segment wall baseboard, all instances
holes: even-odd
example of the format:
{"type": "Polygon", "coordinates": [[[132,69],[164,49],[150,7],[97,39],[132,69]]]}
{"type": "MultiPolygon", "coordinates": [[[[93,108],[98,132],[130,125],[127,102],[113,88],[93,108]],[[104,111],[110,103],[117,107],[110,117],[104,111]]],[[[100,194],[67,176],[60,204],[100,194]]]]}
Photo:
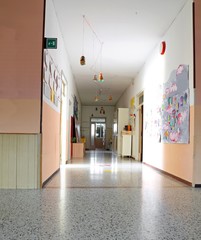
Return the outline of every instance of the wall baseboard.
{"type": "Polygon", "coordinates": [[[60,171],[60,168],[58,169],[48,178],[42,183],[42,188],[44,188],[47,183],[60,171]]]}
{"type": "MultiPolygon", "coordinates": [[[[171,177],[187,185],[191,187],[193,186],[191,182],[185,180],[174,175],[162,170],[151,165],[143,162],[143,164],[144,164],[156,170],[157,171],[161,172],[161,173],[171,177]]],[[[201,184],[196,184],[199,185],[200,185],[201,188],[201,184]]]]}

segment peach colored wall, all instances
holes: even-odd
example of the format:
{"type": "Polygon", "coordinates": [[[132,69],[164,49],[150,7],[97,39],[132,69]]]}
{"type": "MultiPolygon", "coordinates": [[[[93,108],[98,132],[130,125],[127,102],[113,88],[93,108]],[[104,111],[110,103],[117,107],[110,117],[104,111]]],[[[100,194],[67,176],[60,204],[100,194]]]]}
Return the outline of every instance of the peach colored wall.
{"type": "Polygon", "coordinates": [[[15,109],[15,114],[11,116],[14,118],[6,123],[1,123],[0,130],[2,132],[33,132],[33,129],[37,134],[40,129],[40,111],[38,111],[41,92],[41,74],[42,52],[43,30],[43,22],[44,0],[29,0],[31,1],[23,0],[2,0],[0,6],[0,23],[1,21],[0,30],[1,35],[0,54],[1,54],[0,61],[0,99],[4,99],[0,103],[0,109],[8,109],[8,112],[5,112],[5,116],[1,115],[5,120],[9,115],[11,111],[8,106],[12,105],[12,110],[15,109]],[[12,103],[6,100],[8,99],[13,99],[12,103]],[[34,121],[27,121],[33,117],[34,121]],[[30,111],[30,110],[33,106],[34,112],[30,111]],[[29,103],[28,99],[32,99],[29,103]],[[19,99],[22,101],[17,101],[19,99]]]}
{"type": "Polygon", "coordinates": [[[193,162],[194,132],[194,108],[192,105],[190,108],[190,143],[188,144],[175,144],[177,145],[171,144],[164,144],[164,169],[168,172],[187,181],[192,183],[193,179],[193,162]]]}
{"type": "Polygon", "coordinates": [[[60,158],[59,160],[60,152],[60,114],[50,107],[47,103],[43,102],[43,116],[42,127],[43,125],[42,132],[42,184],[46,180],[59,168],[60,164],[60,158]]]}
{"type": "Polygon", "coordinates": [[[150,158],[150,152],[147,156],[145,151],[144,153],[144,162],[164,171],[169,173],[182,179],[192,183],[193,181],[193,154],[194,138],[193,140],[194,134],[194,108],[192,105],[190,108],[190,143],[188,144],[165,144],[157,143],[161,146],[156,147],[156,144],[150,142],[150,147],[152,150],[154,154],[150,158]]]}
{"type": "Polygon", "coordinates": [[[40,128],[40,101],[35,99],[0,99],[0,132],[3,133],[36,133],[40,131],[39,126],[40,128]]]}

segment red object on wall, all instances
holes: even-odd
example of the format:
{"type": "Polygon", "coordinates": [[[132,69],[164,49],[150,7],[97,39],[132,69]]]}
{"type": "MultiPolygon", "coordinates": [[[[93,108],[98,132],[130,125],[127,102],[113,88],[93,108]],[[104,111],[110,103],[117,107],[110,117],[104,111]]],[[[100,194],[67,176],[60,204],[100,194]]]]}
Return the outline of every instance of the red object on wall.
{"type": "Polygon", "coordinates": [[[164,55],[164,54],[166,50],[166,42],[164,41],[162,41],[160,47],[160,54],[163,55],[164,55]]]}

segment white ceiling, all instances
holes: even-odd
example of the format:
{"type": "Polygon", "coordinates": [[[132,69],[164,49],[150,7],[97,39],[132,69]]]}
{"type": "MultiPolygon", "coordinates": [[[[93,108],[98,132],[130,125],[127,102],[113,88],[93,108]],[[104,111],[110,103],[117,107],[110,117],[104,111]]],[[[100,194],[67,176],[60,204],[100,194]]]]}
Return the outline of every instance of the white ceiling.
{"type": "Polygon", "coordinates": [[[53,0],[58,19],[69,57],[71,66],[81,101],[83,105],[114,105],[125,90],[137,74],[154,47],[161,41],[164,34],[187,0],[103,0],[99,1],[93,0],[53,0]],[[104,77],[104,83],[93,82],[93,74],[98,74],[101,69],[104,77]],[[82,54],[82,49],[84,41],[84,55],[86,59],[86,65],[80,66],[80,58],[82,54]],[[101,93],[101,100],[97,102],[93,100],[98,92],[101,93]],[[108,95],[112,94],[113,100],[108,102],[108,95]],[[98,39],[103,43],[102,54],[100,54],[101,45],[98,39]],[[86,20],[83,24],[83,15],[85,15],[86,20]],[[84,35],[83,32],[83,26],[84,24],[84,35]],[[91,25],[89,26],[86,21],[91,25]]]}

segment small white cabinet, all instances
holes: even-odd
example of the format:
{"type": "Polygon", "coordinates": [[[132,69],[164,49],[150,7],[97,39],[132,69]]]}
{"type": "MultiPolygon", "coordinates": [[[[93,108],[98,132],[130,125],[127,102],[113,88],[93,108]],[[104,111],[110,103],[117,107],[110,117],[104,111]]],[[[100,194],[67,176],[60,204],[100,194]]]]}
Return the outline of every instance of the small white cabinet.
{"type": "Polygon", "coordinates": [[[122,134],[122,157],[127,156],[131,156],[131,147],[132,135],[130,134],[122,134]]]}

